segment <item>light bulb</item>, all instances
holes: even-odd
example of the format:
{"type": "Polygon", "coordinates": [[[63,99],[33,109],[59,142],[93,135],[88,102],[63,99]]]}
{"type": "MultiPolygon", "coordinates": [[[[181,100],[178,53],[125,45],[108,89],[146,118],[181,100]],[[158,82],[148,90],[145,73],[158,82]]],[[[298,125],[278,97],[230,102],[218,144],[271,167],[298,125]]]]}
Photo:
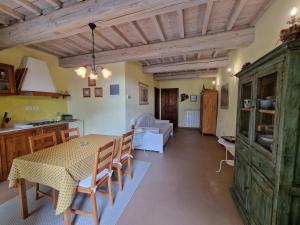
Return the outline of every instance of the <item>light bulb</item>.
{"type": "Polygon", "coordinates": [[[228,68],[227,71],[230,72],[233,70],[230,68],[228,68]]]}
{"type": "Polygon", "coordinates": [[[112,75],[112,72],[109,70],[105,68],[104,67],[101,71],[103,75],[104,78],[107,79],[112,75]]]}
{"type": "Polygon", "coordinates": [[[216,83],[216,81],[212,81],[212,84],[215,85],[216,83]]]}
{"type": "Polygon", "coordinates": [[[79,67],[79,68],[75,70],[76,74],[81,77],[84,78],[85,78],[87,69],[85,68],[87,67],[79,67]]]}
{"type": "Polygon", "coordinates": [[[96,72],[92,70],[89,76],[89,78],[93,80],[97,80],[98,78],[98,76],[96,72]]]}
{"type": "Polygon", "coordinates": [[[298,9],[295,7],[293,7],[290,12],[290,15],[293,16],[294,16],[298,13],[298,9]]]}

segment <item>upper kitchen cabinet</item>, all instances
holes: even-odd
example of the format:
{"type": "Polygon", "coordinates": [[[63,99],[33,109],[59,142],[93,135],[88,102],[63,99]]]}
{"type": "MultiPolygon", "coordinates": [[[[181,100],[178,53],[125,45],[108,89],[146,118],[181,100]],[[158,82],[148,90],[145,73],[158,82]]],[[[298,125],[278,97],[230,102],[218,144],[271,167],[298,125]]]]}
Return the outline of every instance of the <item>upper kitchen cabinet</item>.
{"type": "Polygon", "coordinates": [[[16,92],[15,84],[14,71],[14,67],[11,65],[4,64],[0,63],[0,95],[6,95],[15,94],[16,92]]]}

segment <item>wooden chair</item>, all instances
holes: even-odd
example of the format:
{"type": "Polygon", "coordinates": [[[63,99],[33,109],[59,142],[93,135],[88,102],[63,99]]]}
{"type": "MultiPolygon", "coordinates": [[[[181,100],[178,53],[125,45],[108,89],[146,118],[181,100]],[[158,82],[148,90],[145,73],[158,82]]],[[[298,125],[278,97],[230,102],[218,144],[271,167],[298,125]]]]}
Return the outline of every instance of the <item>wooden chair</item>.
{"type": "MultiPolygon", "coordinates": [[[[50,132],[52,133],[47,133],[39,135],[29,137],[29,142],[31,153],[33,153],[42,149],[47,148],[53,146],[57,144],[57,141],[55,132],[50,132]]],[[[52,195],[49,194],[41,191],[38,183],[35,183],[35,197],[37,201],[40,197],[41,196],[49,197],[52,201],[53,203],[53,207],[56,208],[57,200],[57,191],[53,189],[52,191],[52,195]]]]}
{"type": "Polygon", "coordinates": [[[134,131],[132,130],[122,135],[120,142],[120,144],[117,157],[114,158],[113,163],[113,170],[117,172],[117,176],[119,188],[119,191],[122,191],[123,188],[122,175],[123,166],[127,163],[128,169],[127,167],[127,172],[130,179],[132,179],[132,159],[133,157],[131,153],[132,151],[133,139],[134,135],[134,131]]]}
{"type": "Polygon", "coordinates": [[[78,138],[80,137],[80,133],[79,128],[69,128],[71,129],[63,130],[62,129],[61,133],[62,142],[65,142],[73,139],[78,138]],[[70,133],[76,133],[76,135],[74,135],[70,136],[70,133]],[[67,137],[65,136],[68,135],[67,137]]]}
{"type": "Polygon", "coordinates": [[[113,205],[112,184],[111,176],[113,172],[112,167],[113,156],[115,145],[116,140],[114,140],[101,147],[97,150],[95,158],[92,175],[80,181],[76,190],[77,192],[86,194],[90,196],[92,207],[92,212],[87,212],[80,210],[71,208],[72,213],[85,216],[89,216],[93,217],[94,223],[96,225],[100,224],[99,223],[96,200],[96,196],[95,194],[97,190],[103,193],[104,192],[98,189],[106,183],[108,183],[108,187],[109,201],[111,205],[113,205]]]}

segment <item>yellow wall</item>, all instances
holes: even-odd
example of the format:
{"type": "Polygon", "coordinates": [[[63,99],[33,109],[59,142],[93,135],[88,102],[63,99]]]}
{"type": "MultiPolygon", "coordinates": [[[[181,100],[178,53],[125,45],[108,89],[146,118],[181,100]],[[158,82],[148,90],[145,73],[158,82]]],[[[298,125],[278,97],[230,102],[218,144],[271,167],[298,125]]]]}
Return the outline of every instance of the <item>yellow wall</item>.
{"type": "Polygon", "coordinates": [[[200,93],[204,84],[206,88],[213,88],[212,81],[216,79],[214,78],[197,78],[193,79],[181,79],[175,80],[159,81],[159,88],[179,88],[179,105],[178,126],[180,127],[184,127],[184,111],[187,109],[200,109],[200,93]],[[190,102],[190,99],[185,100],[184,102],[180,102],[180,95],[182,94],[184,93],[190,96],[191,95],[197,95],[197,102],[190,102]]]}
{"type": "MultiPolygon", "coordinates": [[[[289,26],[285,23],[290,19],[290,11],[295,5],[300,10],[300,0],[274,0],[271,6],[258,22],[256,26],[255,37],[255,42],[248,47],[237,50],[232,56],[232,63],[233,73],[239,72],[243,64],[247,62],[253,62],[280,44],[279,39],[279,34],[280,30],[289,26]]],[[[229,101],[229,109],[225,110],[219,109],[218,116],[217,136],[226,135],[234,135],[236,126],[236,113],[238,89],[238,80],[226,71],[225,69],[219,71],[217,78],[217,87],[220,88],[223,84],[228,83],[230,84],[229,93],[230,97],[229,101]]]]}
{"type": "MultiPolygon", "coordinates": [[[[42,97],[8,96],[0,96],[0,117],[5,112],[9,112],[9,117],[12,117],[12,123],[15,122],[27,121],[45,119],[54,119],[57,112],[63,113],[67,113],[67,105],[66,100],[58,99],[53,99],[49,97],[42,97]],[[38,106],[40,110],[36,111],[25,111],[25,106],[38,106]]],[[[55,56],[25,47],[18,47],[0,51],[0,63],[4,63],[8,64],[13,65],[15,69],[19,67],[21,61],[24,56],[28,56],[43,60],[47,62],[51,76],[58,91],[63,91],[67,90],[67,86],[66,79],[71,72],[72,74],[72,70],[60,68],[58,65],[58,60],[55,56]]]]}
{"type": "Polygon", "coordinates": [[[126,65],[126,78],[125,82],[126,88],[126,128],[130,130],[132,123],[137,117],[143,113],[150,113],[154,114],[154,88],[158,83],[153,80],[153,76],[149,74],[144,74],[142,68],[141,64],[137,62],[127,62],[126,65]],[[149,105],[139,105],[139,81],[149,86],[149,105]]]}

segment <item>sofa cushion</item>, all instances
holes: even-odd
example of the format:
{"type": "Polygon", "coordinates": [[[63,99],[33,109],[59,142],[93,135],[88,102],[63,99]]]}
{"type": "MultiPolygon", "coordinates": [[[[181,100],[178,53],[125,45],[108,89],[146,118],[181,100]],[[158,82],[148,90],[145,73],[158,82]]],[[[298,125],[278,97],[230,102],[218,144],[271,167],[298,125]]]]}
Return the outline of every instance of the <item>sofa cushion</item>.
{"type": "Polygon", "coordinates": [[[155,123],[155,119],[153,115],[149,113],[144,113],[146,114],[143,114],[136,119],[135,127],[137,128],[140,127],[154,127],[155,123]]]}

